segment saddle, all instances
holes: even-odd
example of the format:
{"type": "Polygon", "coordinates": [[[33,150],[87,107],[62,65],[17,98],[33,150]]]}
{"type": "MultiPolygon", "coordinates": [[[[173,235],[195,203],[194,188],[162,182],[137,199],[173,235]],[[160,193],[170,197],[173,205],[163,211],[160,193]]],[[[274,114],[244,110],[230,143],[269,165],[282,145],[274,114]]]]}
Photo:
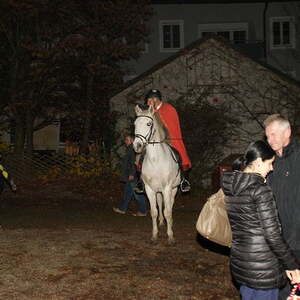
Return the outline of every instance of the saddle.
{"type": "MultiPolygon", "coordinates": [[[[182,160],[180,154],[177,149],[173,147],[168,143],[166,144],[170,147],[171,151],[174,161],[178,164],[181,175],[183,174],[182,160]]],[[[142,167],[143,162],[145,154],[145,152],[143,152],[137,157],[136,164],[137,168],[137,172],[140,172],[142,167]]]]}
{"type": "Polygon", "coordinates": [[[181,171],[182,172],[183,172],[182,161],[179,151],[175,148],[173,147],[169,144],[168,144],[172,151],[172,154],[174,154],[174,159],[178,164],[181,171]]]}

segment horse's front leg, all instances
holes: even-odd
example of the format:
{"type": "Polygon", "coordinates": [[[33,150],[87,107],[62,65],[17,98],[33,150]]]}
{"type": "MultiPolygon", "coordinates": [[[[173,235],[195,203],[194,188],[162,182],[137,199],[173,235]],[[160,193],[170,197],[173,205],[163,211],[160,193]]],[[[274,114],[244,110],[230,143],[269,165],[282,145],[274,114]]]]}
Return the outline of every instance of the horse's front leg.
{"type": "Polygon", "coordinates": [[[158,214],[159,220],[159,226],[162,226],[164,223],[164,219],[162,207],[163,203],[163,197],[162,193],[159,193],[155,196],[158,198],[156,198],[159,211],[159,216],[158,214]]]}
{"type": "Polygon", "coordinates": [[[164,215],[166,219],[167,225],[167,230],[168,240],[169,244],[171,244],[175,241],[174,239],[172,227],[173,225],[172,211],[175,197],[177,191],[177,187],[176,189],[172,189],[170,186],[170,188],[166,188],[164,192],[163,191],[164,203],[164,207],[165,205],[164,211],[164,215]]]}
{"type": "Polygon", "coordinates": [[[157,220],[158,212],[156,204],[156,193],[146,184],[145,183],[145,188],[147,196],[149,200],[151,212],[152,222],[152,241],[156,241],[157,239],[158,233],[157,220]]]}

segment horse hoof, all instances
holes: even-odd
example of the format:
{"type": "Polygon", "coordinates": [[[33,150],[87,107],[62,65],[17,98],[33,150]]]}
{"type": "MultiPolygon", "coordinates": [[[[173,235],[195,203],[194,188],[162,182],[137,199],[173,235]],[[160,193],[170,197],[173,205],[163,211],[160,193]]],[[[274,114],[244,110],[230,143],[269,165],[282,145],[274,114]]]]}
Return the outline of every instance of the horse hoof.
{"type": "Polygon", "coordinates": [[[168,239],[168,244],[171,245],[175,245],[175,240],[173,237],[172,239],[168,239]]]}
{"type": "Polygon", "coordinates": [[[151,243],[155,244],[155,242],[156,244],[158,240],[157,237],[152,237],[151,239],[151,243]]]}
{"type": "Polygon", "coordinates": [[[164,226],[164,221],[163,221],[159,223],[160,228],[161,227],[164,226]]]}

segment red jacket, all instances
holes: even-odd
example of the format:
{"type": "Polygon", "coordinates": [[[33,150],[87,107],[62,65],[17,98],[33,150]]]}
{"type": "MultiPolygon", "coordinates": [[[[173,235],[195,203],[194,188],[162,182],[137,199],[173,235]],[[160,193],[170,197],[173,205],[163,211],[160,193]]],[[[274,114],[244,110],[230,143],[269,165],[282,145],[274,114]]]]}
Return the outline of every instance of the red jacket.
{"type": "Polygon", "coordinates": [[[185,146],[183,142],[180,124],[179,118],[176,109],[170,104],[165,102],[161,102],[161,105],[156,111],[160,117],[161,120],[164,125],[168,131],[171,146],[175,148],[179,153],[181,157],[182,161],[182,166],[184,171],[190,169],[191,167],[191,162],[188,156],[185,146]]]}

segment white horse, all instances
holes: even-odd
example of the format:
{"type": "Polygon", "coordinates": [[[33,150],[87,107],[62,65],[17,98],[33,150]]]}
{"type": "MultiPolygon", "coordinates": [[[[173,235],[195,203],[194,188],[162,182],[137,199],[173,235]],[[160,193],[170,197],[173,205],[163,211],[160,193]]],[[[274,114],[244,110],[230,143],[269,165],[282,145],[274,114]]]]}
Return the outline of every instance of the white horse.
{"type": "Polygon", "coordinates": [[[152,241],[157,240],[158,233],[157,220],[158,213],[157,204],[159,209],[159,225],[163,225],[165,216],[167,224],[167,231],[169,244],[174,241],[172,226],[173,222],[172,215],[172,210],[176,193],[181,180],[181,174],[178,159],[170,146],[166,141],[167,135],[166,131],[160,120],[159,116],[154,112],[154,108],[150,105],[149,109],[143,110],[137,104],[135,110],[137,117],[135,121],[135,138],[133,143],[133,147],[137,154],[145,151],[142,167],[141,176],[145,186],[145,190],[150,203],[153,228],[152,233],[152,241]],[[164,214],[162,212],[164,203],[164,214]]]}

